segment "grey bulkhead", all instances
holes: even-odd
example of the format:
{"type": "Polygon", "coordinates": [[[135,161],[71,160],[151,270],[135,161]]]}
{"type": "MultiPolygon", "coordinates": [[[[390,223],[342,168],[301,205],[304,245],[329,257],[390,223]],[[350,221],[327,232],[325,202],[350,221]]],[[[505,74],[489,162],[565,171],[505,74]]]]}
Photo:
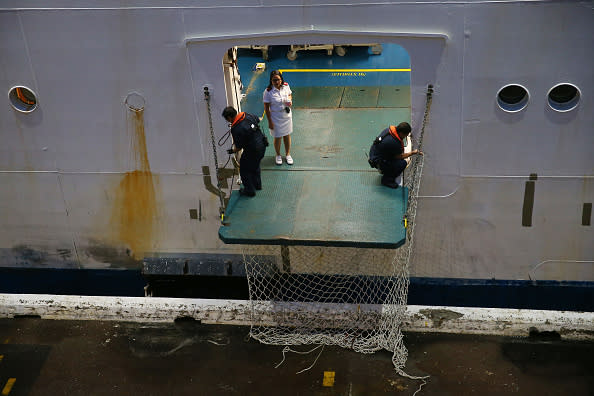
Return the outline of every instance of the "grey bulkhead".
{"type": "Polygon", "coordinates": [[[217,239],[219,198],[213,193],[214,165],[203,87],[211,88],[214,129],[219,134],[226,129],[219,110],[227,104],[221,61],[226,49],[234,45],[267,43],[271,45],[310,41],[395,42],[405,47],[411,58],[412,126],[421,124],[427,83],[436,88],[425,140],[426,161],[420,194],[411,271],[415,276],[518,279],[594,280],[592,261],[594,254],[592,227],[581,225],[582,205],[593,200],[591,151],[594,146],[592,104],[593,28],[588,7],[579,1],[489,3],[473,2],[331,5],[251,6],[241,1],[242,9],[224,7],[219,2],[163,3],[163,7],[145,7],[132,1],[129,8],[99,7],[95,2],[85,1],[52,10],[51,2],[42,9],[6,1],[0,14],[2,71],[0,81],[6,93],[16,84],[31,87],[38,97],[38,108],[30,113],[18,113],[6,102],[0,109],[0,265],[31,267],[137,267],[144,254],[223,253],[239,251],[217,239]],[[575,110],[562,113],[549,108],[546,97],[550,88],[565,81],[582,89],[581,101],[575,110]],[[530,100],[524,110],[510,114],[497,107],[496,93],[507,84],[519,84],[528,90],[530,100]],[[522,225],[526,185],[535,174],[531,226],[522,225]],[[144,98],[143,112],[129,110],[124,101],[131,92],[144,98]],[[200,219],[188,213],[200,207],[200,219]]]}

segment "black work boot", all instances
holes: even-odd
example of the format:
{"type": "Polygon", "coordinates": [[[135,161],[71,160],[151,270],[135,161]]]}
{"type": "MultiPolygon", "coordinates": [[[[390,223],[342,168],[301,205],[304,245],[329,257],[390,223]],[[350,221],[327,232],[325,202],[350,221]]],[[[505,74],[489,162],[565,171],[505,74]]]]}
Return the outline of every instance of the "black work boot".
{"type": "Polygon", "coordinates": [[[244,189],[240,189],[239,192],[239,193],[241,196],[254,197],[256,195],[255,192],[248,192],[244,189]]]}
{"type": "Polygon", "coordinates": [[[397,189],[399,186],[396,182],[392,181],[394,182],[383,181],[383,179],[381,184],[390,188],[397,189]]]}
{"type": "Polygon", "coordinates": [[[395,189],[399,187],[395,180],[395,177],[389,176],[391,177],[387,177],[384,175],[381,179],[381,184],[390,188],[391,188],[395,189]]]}

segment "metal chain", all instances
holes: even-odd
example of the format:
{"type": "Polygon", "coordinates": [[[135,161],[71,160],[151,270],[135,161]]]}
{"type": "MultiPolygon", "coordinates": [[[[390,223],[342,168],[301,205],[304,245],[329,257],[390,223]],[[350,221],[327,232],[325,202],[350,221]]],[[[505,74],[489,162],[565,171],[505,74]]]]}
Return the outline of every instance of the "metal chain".
{"type": "Polygon", "coordinates": [[[428,118],[432,101],[433,87],[432,85],[428,85],[426,96],[426,106],[421,132],[419,139],[419,150],[420,150],[422,146],[422,142],[426,125],[428,121],[428,118]]]}
{"type": "MultiPolygon", "coordinates": [[[[408,183],[409,190],[408,203],[407,207],[411,207],[411,200],[416,198],[418,195],[418,188],[420,184],[420,175],[422,172],[422,168],[424,161],[424,155],[417,155],[412,159],[413,163],[411,167],[412,171],[412,175],[410,183],[408,183]]],[[[418,140],[418,150],[422,151],[423,138],[429,115],[432,101],[433,86],[429,85],[427,89],[426,98],[426,105],[420,134],[418,140]]]]}
{"type": "MultiPolygon", "coordinates": [[[[413,239],[419,189],[421,176],[424,163],[424,155],[414,155],[410,169],[412,170],[412,177],[406,179],[406,186],[409,190],[407,205],[407,211],[404,218],[404,225],[407,230],[406,235],[407,249],[400,249],[399,254],[401,261],[406,264],[406,268],[408,268],[410,256],[412,252],[413,239]]],[[[420,150],[422,146],[424,133],[428,121],[432,100],[433,86],[429,85],[427,89],[426,100],[426,106],[420,135],[418,141],[418,149],[420,150]]]]}
{"type": "Polygon", "coordinates": [[[215,139],[214,130],[212,122],[212,117],[210,103],[210,93],[208,87],[204,87],[204,98],[207,104],[208,115],[212,146],[213,150],[213,154],[215,163],[215,176],[217,180],[217,189],[219,197],[220,202],[220,206],[219,210],[221,218],[224,214],[225,209],[223,192],[221,186],[221,181],[219,175],[219,169],[217,153],[215,139]]]}

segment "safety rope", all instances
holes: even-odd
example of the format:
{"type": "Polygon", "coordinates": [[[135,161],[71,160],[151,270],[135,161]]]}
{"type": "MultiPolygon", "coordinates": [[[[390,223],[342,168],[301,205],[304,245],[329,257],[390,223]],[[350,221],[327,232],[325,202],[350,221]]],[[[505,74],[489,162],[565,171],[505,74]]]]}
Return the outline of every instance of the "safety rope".
{"type": "Polygon", "coordinates": [[[221,186],[221,180],[219,174],[219,170],[217,153],[215,139],[210,103],[210,93],[208,87],[204,87],[204,98],[207,104],[207,108],[212,146],[214,159],[215,163],[215,176],[217,180],[217,189],[219,197],[220,202],[219,213],[222,222],[224,219],[225,208],[224,199],[224,195],[221,186]]]}

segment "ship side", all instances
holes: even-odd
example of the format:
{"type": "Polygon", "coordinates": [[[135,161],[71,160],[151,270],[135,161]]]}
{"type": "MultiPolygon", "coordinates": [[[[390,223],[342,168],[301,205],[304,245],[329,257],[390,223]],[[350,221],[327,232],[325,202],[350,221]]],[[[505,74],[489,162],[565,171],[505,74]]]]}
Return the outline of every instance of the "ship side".
{"type": "MultiPolygon", "coordinates": [[[[430,115],[423,137],[425,160],[416,214],[414,247],[410,262],[411,275],[418,278],[524,280],[575,282],[594,282],[594,235],[591,225],[591,209],[594,198],[593,113],[594,28],[591,1],[395,1],[391,2],[229,1],[155,1],[101,2],[87,1],[21,2],[7,0],[0,5],[0,151],[0,265],[3,269],[138,270],[146,257],[208,257],[223,264],[228,256],[242,254],[237,246],[224,244],[218,237],[221,204],[215,159],[226,158],[225,147],[213,146],[213,133],[217,138],[228,129],[219,112],[233,101],[222,61],[229,48],[254,45],[283,46],[302,43],[393,43],[405,49],[410,59],[410,120],[418,135],[425,113],[427,86],[434,86],[430,115]]],[[[233,179],[227,172],[224,187],[233,179]]]]}

